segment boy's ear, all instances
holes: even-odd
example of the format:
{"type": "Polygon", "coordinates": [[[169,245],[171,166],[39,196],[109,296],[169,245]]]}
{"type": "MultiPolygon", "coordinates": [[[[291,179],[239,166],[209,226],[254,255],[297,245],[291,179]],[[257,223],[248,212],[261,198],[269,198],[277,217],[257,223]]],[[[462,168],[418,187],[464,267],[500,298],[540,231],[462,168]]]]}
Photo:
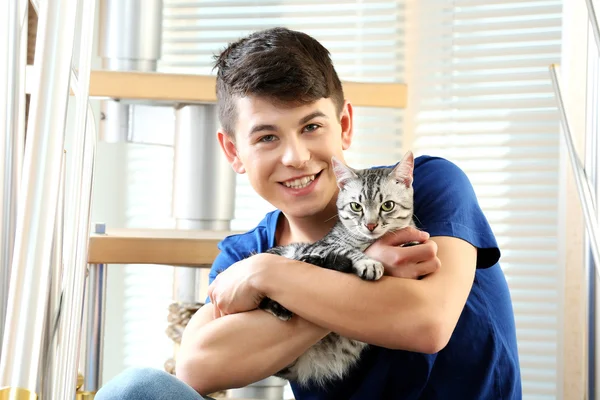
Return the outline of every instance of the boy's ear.
{"type": "Polygon", "coordinates": [[[343,107],[340,117],[340,122],[342,130],[342,149],[347,150],[350,146],[352,141],[353,133],[353,107],[349,101],[345,101],[343,107]]]}
{"type": "Polygon", "coordinates": [[[217,133],[217,138],[225,156],[235,172],[239,174],[243,174],[246,172],[243,164],[238,155],[237,149],[230,135],[219,129],[217,133]]]}

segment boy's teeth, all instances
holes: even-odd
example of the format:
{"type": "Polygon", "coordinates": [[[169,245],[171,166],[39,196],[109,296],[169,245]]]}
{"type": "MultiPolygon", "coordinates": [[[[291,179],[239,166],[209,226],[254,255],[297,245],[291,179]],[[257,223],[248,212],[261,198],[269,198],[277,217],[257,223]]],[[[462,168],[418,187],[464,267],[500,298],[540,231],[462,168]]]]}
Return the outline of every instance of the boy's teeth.
{"type": "Polygon", "coordinates": [[[299,189],[307,186],[315,179],[315,175],[313,175],[290,181],[283,182],[283,183],[286,187],[299,189]]]}

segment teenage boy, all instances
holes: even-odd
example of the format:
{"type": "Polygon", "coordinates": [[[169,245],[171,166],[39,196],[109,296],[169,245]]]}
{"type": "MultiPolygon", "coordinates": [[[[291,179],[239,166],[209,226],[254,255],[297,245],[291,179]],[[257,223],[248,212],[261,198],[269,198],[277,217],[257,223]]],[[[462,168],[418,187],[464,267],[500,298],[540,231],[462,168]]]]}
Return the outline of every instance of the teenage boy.
{"type": "Polygon", "coordinates": [[[415,159],[413,182],[416,221],[421,231],[409,228],[381,238],[365,252],[385,265],[385,276],[375,282],[262,252],[271,247],[296,242],[315,242],[324,236],[336,222],[337,182],[330,163],[333,155],[341,161],[353,138],[353,108],[347,100],[326,48],[307,34],[282,28],[258,31],[229,45],[217,58],[217,95],[221,128],[217,135],[223,151],[235,172],[247,175],[254,190],[276,208],[249,232],[228,237],[219,244],[220,252],[210,272],[209,302],[196,313],[185,330],[177,360],[177,379],[157,370],[129,370],[100,390],[101,399],[167,399],[195,399],[218,390],[244,386],[279,372],[331,331],[370,344],[344,379],[303,387],[291,382],[296,399],[415,399],[506,400],[521,399],[521,385],[513,311],[507,284],[499,263],[499,247],[466,175],[455,164],[440,158],[424,156],[415,159]],[[295,313],[287,323],[256,307],[265,295],[295,313]],[[406,248],[397,245],[416,240],[422,244],[406,248]]]}

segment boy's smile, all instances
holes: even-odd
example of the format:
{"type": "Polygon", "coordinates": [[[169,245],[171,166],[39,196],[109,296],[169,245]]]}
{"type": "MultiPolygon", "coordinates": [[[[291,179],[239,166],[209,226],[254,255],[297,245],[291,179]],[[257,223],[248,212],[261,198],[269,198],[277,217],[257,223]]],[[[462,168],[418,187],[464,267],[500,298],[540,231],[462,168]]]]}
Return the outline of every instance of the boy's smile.
{"type": "Polygon", "coordinates": [[[237,173],[246,173],[253,188],[260,196],[285,213],[288,218],[330,218],[335,212],[335,201],[337,193],[337,184],[330,162],[332,155],[343,160],[343,152],[350,144],[352,132],[351,113],[351,106],[346,103],[340,117],[332,100],[324,98],[305,105],[291,105],[255,96],[247,96],[236,100],[237,122],[234,142],[224,133],[219,133],[219,139],[232,166],[237,173]]]}
{"type": "Polygon", "coordinates": [[[282,182],[280,182],[282,186],[284,186],[287,193],[292,196],[304,196],[310,194],[314,190],[318,183],[319,177],[320,179],[321,172],[316,173],[318,174],[306,175],[299,177],[292,178],[289,180],[282,182]]]}

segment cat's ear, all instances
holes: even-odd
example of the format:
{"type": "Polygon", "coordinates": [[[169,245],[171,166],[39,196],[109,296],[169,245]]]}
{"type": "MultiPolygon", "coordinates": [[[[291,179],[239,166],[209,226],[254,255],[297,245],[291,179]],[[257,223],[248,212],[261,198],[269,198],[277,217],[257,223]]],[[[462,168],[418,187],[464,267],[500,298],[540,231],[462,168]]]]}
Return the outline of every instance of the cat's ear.
{"type": "Polygon", "coordinates": [[[337,179],[337,184],[339,188],[343,190],[346,184],[350,181],[359,178],[354,171],[336,158],[334,155],[331,160],[332,166],[337,179]]]}
{"type": "Polygon", "coordinates": [[[412,184],[413,180],[414,160],[414,156],[412,152],[408,151],[400,162],[396,166],[390,174],[398,183],[403,183],[408,189],[412,184]]]}

